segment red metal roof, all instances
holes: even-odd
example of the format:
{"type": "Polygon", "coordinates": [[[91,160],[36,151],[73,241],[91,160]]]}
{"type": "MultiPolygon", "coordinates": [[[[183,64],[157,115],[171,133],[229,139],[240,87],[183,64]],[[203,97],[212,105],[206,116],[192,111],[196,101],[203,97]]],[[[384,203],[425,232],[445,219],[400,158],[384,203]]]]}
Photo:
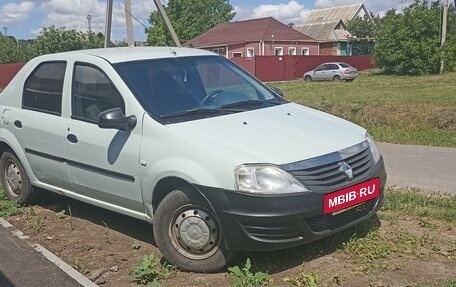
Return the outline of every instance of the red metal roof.
{"type": "Polygon", "coordinates": [[[316,42],[316,40],[302,33],[295,30],[271,17],[261,18],[220,24],[200,35],[185,43],[186,46],[201,47],[207,47],[221,45],[228,45],[247,42],[264,41],[292,41],[316,42]]]}

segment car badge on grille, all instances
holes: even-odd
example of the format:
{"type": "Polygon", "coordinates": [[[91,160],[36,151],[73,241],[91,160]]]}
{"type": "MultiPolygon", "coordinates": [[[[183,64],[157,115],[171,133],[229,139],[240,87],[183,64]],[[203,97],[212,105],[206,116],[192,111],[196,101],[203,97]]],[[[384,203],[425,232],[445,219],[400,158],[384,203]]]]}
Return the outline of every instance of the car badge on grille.
{"type": "Polygon", "coordinates": [[[350,180],[354,179],[353,178],[353,170],[351,166],[344,161],[343,161],[339,163],[340,167],[339,170],[343,172],[347,177],[350,180]]]}

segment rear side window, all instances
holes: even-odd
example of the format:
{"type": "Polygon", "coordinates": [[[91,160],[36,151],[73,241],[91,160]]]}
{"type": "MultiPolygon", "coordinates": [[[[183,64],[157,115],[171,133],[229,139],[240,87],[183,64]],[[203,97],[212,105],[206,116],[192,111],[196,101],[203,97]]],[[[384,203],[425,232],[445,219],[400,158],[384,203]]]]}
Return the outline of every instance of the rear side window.
{"type": "Polygon", "coordinates": [[[80,63],[76,63],[74,69],[72,92],[72,118],[90,122],[97,122],[99,113],[106,110],[114,108],[120,108],[125,115],[125,105],[122,97],[108,77],[98,68],[88,64],[80,63]]]}
{"type": "Polygon", "coordinates": [[[343,68],[350,68],[351,66],[345,63],[339,63],[339,65],[343,68]]]}
{"type": "Polygon", "coordinates": [[[47,62],[39,65],[32,73],[25,82],[22,101],[22,108],[57,115],[61,115],[63,83],[65,74],[66,62],[47,62]]]}

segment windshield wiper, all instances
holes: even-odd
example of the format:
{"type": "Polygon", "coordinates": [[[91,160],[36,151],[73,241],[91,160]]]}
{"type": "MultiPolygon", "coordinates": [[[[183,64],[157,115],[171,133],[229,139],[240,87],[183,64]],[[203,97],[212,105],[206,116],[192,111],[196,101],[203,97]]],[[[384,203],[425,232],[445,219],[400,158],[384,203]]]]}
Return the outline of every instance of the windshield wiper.
{"type": "Polygon", "coordinates": [[[248,101],[244,101],[232,103],[220,106],[222,107],[221,108],[241,107],[253,106],[260,105],[270,104],[271,105],[278,105],[282,104],[282,102],[272,101],[250,100],[246,100],[248,101]]]}
{"type": "Polygon", "coordinates": [[[243,111],[244,110],[236,109],[227,109],[221,108],[217,109],[209,108],[196,108],[192,109],[181,111],[171,113],[159,116],[161,117],[159,118],[168,118],[172,117],[188,115],[209,114],[231,113],[234,113],[243,111]]]}

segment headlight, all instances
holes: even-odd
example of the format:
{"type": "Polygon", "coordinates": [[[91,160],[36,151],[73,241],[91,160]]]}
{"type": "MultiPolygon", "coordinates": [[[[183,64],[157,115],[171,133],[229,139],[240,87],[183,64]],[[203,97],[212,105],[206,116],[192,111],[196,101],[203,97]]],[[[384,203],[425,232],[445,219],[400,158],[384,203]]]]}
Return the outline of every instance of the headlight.
{"type": "Polygon", "coordinates": [[[288,194],[308,191],[305,187],[290,174],[273,165],[242,165],[235,168],[235,181],[236,189],[239,191],[257,194],[288,194]]]}
{"type": "Polygon", "coordinates": [[[375,142],[375,141],[372,136],[368,133],[366,133],[366,139],[370,147],[371,152],[375,163],[377,163],[380,159],[380,154],[378,150],[378,148],[375,142]]]}

